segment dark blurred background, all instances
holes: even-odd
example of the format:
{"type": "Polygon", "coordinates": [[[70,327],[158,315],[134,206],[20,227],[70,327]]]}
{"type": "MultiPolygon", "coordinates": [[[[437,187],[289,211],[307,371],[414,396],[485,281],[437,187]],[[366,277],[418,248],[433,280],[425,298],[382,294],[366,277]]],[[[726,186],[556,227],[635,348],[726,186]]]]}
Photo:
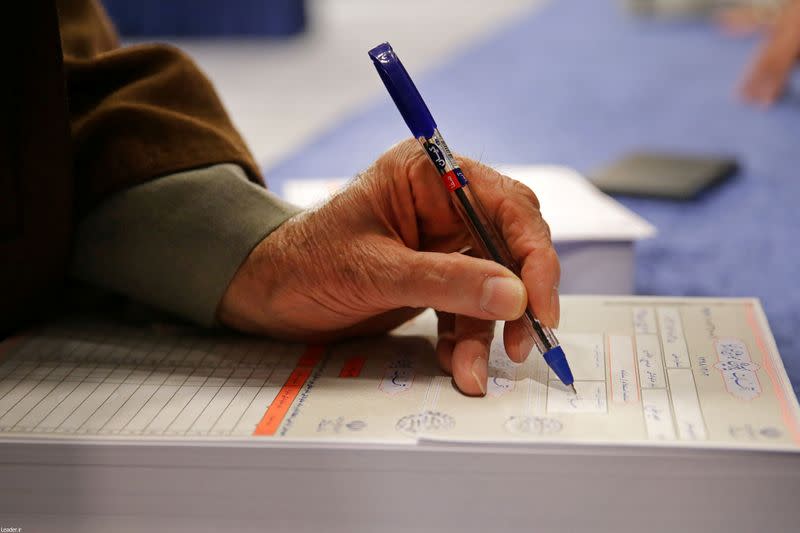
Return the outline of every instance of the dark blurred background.
{"type": "Polygon", "coordinates": [[[302,32],[306,25],[306,4],[304,0],[206,0],[105,0],[104,4],[122,35],[129,36],[251,36],[285,37],[302,32]]]}

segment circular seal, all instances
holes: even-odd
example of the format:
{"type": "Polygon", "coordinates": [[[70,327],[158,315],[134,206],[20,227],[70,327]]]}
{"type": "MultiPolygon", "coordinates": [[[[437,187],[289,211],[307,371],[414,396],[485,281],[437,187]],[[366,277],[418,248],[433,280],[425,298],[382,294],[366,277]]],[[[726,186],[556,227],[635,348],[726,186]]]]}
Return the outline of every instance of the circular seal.
{"type": "Polygon", "coordinates": [[[428,410],[421,413],[408,415],[400,418],[396,424],[396,429],[401,432],[411,435],[415,435],[425,432],[432,432],[445,431],[451,429],[455,426],[455,421],[453,417],[444,413],[431,411],[428,410]]]}
{"type": "Polygon", "coordinates": [[[540,417],[536,416],[510,416],[505,424],[506,430],[512,433],[518,433],[536,435],[548,435],[555,434],[561,431],[562,427],[562,423],[558,420],[553,418],[540,417]]]}

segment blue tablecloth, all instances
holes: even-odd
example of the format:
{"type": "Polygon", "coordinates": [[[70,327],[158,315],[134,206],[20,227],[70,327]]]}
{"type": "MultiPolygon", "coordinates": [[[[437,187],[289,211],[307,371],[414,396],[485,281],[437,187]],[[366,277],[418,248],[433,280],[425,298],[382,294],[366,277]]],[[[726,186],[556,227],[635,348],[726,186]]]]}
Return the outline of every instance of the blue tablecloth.
{"type": "MultiPolygon", "coordinates": [[[[450,145],[461,152],[489,163],[560,163],[586,172],[636,148],[659,149],[690,153],[733,154],[744,168],[734,180],[689,203],[626,199],[622,202],[658,227],[658,236],[637,246],[636,292],[640,294],[671,295],[752,296],[761,298],[795,391],[800,393],[800,343],[796,331],[800,325],[800,217],[797,204],[800,199],[800,101],[795,93],[767,112],[743,105],[735,96],[735,87],[753,51],[756,41],[730,39],[702,22],[660,22],[633,18],[609,0],[557,0],[502,29],[424,74],[407,64],[450,145]]],[[[288,177],[353,175],[408,132],[395,107],[384,95],[266,172],[276,191],[288,177]]],[[[364,69],[372,68],[364,49],[364,69]]],[[[437,46],[434,34],[429,45],[437,46]]]]}

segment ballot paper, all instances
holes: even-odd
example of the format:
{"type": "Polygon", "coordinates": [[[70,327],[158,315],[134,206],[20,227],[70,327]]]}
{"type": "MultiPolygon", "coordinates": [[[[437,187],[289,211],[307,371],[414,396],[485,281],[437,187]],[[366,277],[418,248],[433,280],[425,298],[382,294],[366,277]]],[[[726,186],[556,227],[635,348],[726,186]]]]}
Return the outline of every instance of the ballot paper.
{"type": "Polygon", "coordinates": [[[689,299],[626,297],[563,297],[559,337],[573,371],[577,396],[561,384],[536,352],[520,365],[508,360],[499,328],[492,345],[486,398],[464,397],[437,365],[435,354],[436,315],[429,311],[400,327],[392,336],[353,340],[329,346],[280,343],[263,339],[160,326],[132,326],[99,319],[67,318],[0,344],[0,438],[143,439],[190,441],[194,439],[415,445],[421,441],[513,444],[555,443],[597,445],[800,450],[800,411],[758,300],[745,299],[689,299]]]}
{"type": "MultiPolygon", "coordinates": [[[[499,165],[498,170],[523,183],[535,192],[540,202],[542,215],[550,227],[552,239],[560,258],[562,274],[560,290],[564,294],[631,294],[634,286],[634,242],[655,236],[656,230],[650,223],[595,187],[581,175],[568,167],[551,165],[499,165]]],[[[348,183],[345,178],[321,178],[317,179],[292,179],[285,182],[282,195],[289,201],[304,207],[319,204],[348,183]]]]}
{"type": "Polygon", "coordinates": [[[535,352],[522,365],[509,362],[496,334],[486,398],[463,397],[438,367],[434,353],[435,316],[427,311],[389,335],[326,345],[293,344],[161,324],[126,323],[103,317],[69,317],[26,332],[0,345],[0,526],[39,531],[93,532],[188,531],[384,532],[588,531],[696,531],[711,532],[794,531],[800,519],[796,496],[800,480],[798,406],[757,299],[686,299],[638,297],[563,297],[560,338],[575,375],[578,396],[566,391],[535,352]]]}

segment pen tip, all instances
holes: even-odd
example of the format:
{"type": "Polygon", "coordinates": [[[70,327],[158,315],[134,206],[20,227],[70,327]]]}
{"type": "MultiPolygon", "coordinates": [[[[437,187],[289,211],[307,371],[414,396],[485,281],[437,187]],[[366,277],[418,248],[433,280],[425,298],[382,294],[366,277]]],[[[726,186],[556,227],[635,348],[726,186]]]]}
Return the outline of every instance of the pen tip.
{"type": "Polygon", "coordinates": [[[577,396],[577,391],[574,385],[574,383],[572,384],[570,384],[570,386],[574,394],[577,396]]]}

